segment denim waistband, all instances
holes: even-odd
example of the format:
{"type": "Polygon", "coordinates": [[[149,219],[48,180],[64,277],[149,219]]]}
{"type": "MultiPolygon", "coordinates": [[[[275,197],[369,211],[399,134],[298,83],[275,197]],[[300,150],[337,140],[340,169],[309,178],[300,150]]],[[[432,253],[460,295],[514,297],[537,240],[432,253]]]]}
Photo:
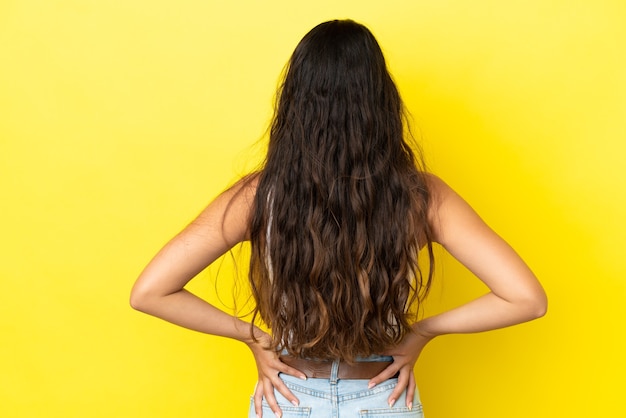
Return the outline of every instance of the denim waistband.
{"type": "MultiPolygon", "coordinates": [[[[374,354],[366,357],[356,357],[355,360],[357,362],[392,362],[394,357],[385,355],[374,354]]],[[[283,349],[280,354],[284,356],[289,355],[288,351],[285,349],[283,349]]],[[[316,360],[311,358],[307,358],[305,359],[314,361],[316,360]]]]}

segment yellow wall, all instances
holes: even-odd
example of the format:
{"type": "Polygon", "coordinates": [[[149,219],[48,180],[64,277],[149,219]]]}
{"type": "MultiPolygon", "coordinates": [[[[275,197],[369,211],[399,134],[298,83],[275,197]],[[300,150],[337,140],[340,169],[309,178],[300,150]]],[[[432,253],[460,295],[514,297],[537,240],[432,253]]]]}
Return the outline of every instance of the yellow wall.
{"type": "MultiPolygon", "coordinates": [[[[255,378],[252,359],[241,344],[183,330],[130,310],[127,301],[131,283],[152,254],[230,181],[245,171],[259,155],[255,144],[266,128],[277,76],[301,36],[316,23],[335,17],[350,17],[369,25],[387,53],[389,63],[424,142],[430,166],[470,201],[491,224],[517,248],[538,274],[550,295],[550,311],[543,320],[506,330],[470,336],[445,336],[431,343],[417,366],[427,418],[476,417],[626,417],[622,396],[625,367],[626,173],[623,161],[626,150],[626,6],[622,0],[584,2],[531,0],[523,1],[292,1],[5,0],[0,5],[0,188],[2,196],[0,224],[0,417],[244,417],[255,378]]],[[[468,273],[442,254],[438,280],[429,309],[434,311],[457,304],[484,291],[468,273]]],[[[227,305],[232,271],[225,265],[215,286],[216,267],[195,281],[191,287],[214,302],[216,285],[227,305]]]]}

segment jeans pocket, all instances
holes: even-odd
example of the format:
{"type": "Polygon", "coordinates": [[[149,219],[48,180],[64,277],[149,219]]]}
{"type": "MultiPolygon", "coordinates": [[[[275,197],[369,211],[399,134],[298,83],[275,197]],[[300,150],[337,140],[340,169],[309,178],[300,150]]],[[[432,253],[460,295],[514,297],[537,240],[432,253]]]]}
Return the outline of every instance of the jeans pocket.
{"type": "MultiPolygon", "coordinates": [[[[292,405],[288,405],[278,404],[282,411],[282,417],[287,418],[305,418],[310,417],[311,411],[311,407],[296,407],[292,405]]],[[[274,413],[266,402],[267,401],[263,400],[262,405],[262,409],[263,417],[275,417],[274,413]]],[[[251,397],[249,410],[248,417],[255,418],[256,416],[254,405],[254,401],[253,397],[251,397]]]]}
{"type": "MultiPolygon", "coordinates": [[[[301,407],[278,405],[282,411],[282,418],[306,418],[310,416],[311,412],[311,407],[301,407]]],[[[263,417],[275,417],[274,413],[268,405],[264,402],[262,406],[263,412],[263,417]]]]}
{"type": "Polygon", "coordinates": [[[410,410],[406,407],[368,409],[359,411],[359,417],[362,418],[423,418],[423,413],[421,405],[417,404],[419,405],[414,405],[412,409],[410,410]]]}

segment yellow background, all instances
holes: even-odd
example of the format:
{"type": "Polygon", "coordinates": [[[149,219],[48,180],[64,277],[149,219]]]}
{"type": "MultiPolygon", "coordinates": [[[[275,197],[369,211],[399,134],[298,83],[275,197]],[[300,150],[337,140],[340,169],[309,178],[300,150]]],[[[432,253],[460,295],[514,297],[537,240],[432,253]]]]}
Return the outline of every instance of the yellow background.
{"type": "MultiPolygon", "coordinates": [[[[258,160],[279,73],[299,39],[314,25],[327,19],[349,17],[367,24],[378,38],[425,147],[430,167],[461,193],[528,261],[550,294],[550,313],[539,321],[492,333],[441,337],[429,346],[416,366],[427,418],[477,417],[626,417],[623,395],[625,379],[626,213],[626,4],[621,0],[579,1],[417,1],[329,0],[319,1],[3,0],[0,4],[0,280],[0,417],[244,417],[255,377],[252,358],[242,344],[184,330],[133,311],[126,302],[133,281],[150,257],[215,195],[258,160]]],[[[428,307],[431,312],[455,305],[483,292],[483,286],[441,252],[437,283],[428,307]]],[[[233,275],[227,261],[222,269],[209,268],[190,287],[212,301],[229,305],[233,275]]]]}

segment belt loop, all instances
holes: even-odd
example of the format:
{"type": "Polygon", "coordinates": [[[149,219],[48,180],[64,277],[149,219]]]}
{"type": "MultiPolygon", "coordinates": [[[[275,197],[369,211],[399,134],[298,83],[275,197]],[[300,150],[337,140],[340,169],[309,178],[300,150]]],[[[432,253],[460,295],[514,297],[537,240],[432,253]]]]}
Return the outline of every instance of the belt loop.
{"type": "Polygon", "coordinates": [[[330,377],[330,383],[332,384],[336,384],[338,380],[338,373],[340,360],[336,359],[332,362],[330,377]]]}

